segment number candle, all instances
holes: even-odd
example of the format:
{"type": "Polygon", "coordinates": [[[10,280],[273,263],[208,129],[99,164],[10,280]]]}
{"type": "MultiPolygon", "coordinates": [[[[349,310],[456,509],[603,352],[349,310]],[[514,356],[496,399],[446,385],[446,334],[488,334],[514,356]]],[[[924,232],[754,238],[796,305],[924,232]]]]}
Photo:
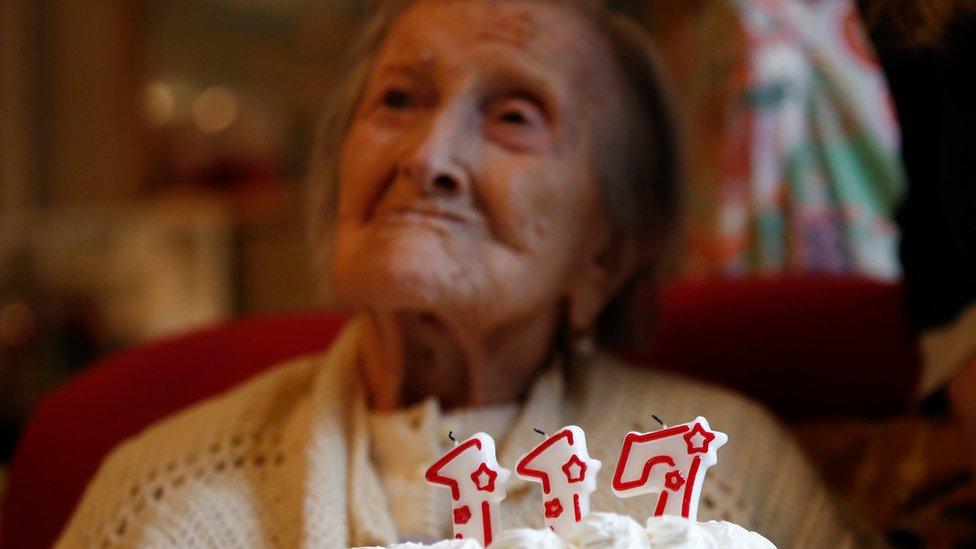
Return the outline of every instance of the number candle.
{"type": "Polygon", "coordinates": [[[630,432],[625,436],[612,482],[612,491],[619,497],[631,497],[653,492],[660,494],[653,515],[678,515],[696,521],[698,502],[706,470],[717,462],[717,450],[728,441],[727,434],[711,430],[706,419],[699,416],[692,422],[646,433],[630,432]]]}
{"type": "Polygon", "coordinates": [[[520,458],[516,468],[517,475],[525,480],[541,483],[543,495],[543,510],[546,525],[560,536],[566,536],[578,521],[589,512],[590,495],[597,487],[597,475],[602,463],[590,457],[587,451],[585,435],[582,429],[576,426],[567,426],[545,440],[530,452],[520,458]]]}
{"type": "Polygon", "coordinates": [[[473,539],[485,546],[489,545],[499,529],[500,503],[506,496],[505,485],[511,473],[497,463],[494,440],[486,433],[477,433],[449,451],[427,470],[426,479],[430,484],[447,487],[451,490],[455,539],[473,539]]]}

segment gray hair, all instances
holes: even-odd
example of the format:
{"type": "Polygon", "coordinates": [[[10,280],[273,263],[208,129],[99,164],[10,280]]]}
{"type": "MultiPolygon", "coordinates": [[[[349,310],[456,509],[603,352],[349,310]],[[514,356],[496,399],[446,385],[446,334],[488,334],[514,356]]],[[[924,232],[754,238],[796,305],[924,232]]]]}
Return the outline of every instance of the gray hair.
{"type": "MultiPolygon", "coordinates": [[[[599,342],[619,347],[636,344],[647,329],[649,292],[656,292],[662,278],[671,267],[680,230],[682,173],[679,134],[657,55],[646,33],[632,20],[610,12],[599,0],[537,0],[557,3],[578,11],[607,43],[618,64],[625,88],[622,108],[625,115],[618,130],[602,139],[597,153],[599,182],[612,227],[638,244],[646,260],[599,316],[595,334],[599,342]]],[[[314,270],[324,277],[330,261],[334,237],[334,215],[338,199],[338,160],[341,147],[386,34],[395,21],[415,0],[381,0],[349,49],[342,78],[329,97],[312,152],[307,179],[308,234],[314,270]]]]}

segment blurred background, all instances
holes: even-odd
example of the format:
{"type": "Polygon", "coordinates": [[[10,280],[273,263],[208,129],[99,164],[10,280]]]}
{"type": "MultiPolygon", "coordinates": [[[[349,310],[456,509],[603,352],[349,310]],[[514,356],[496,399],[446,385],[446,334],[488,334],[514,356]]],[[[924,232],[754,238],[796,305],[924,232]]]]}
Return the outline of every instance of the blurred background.
{"type": "Polygon", "coordinates": [[[41,394],[79,367],[108,351],[217,322],[233,316],[311,308],[318,293],[307,268],[302,201],[302,178],[316,123],[342,54],[368,3],[356,0],[214,0],[62,1],[4,0],[2,7],[2,185],[0,189],[0,462],[8,460],[26,415],[41,394]]]}
{"type": "MultiPolygon", "coordinates": [[[[4,0],[0,5],[0,449],[0,465],[9,461],[29,412],[43,394],[100,355],[240,316],[314,309],[318,291],[306,263],[302,176],[325,93],[340,75],[338,63],[366,9],[364,0],[4,0]]],[[[679,276],[688,279],[793,273],[850,274],[907,286],[913,328],[919,331],[952,323],[976,296],[976,192],[964,160],[971,154],[974,88],[966,82],[974,62],[972,3],[931,0],[958,8],[929,13],[926,3],[805,1],[798,4],[835,4],[858,10],[854,22],[836,26],[867,52],[866,95],[839,108],[843,119],[864,117],[879,144],[865,164],[876,173],[873,209],[836,203],[837,211],[865,211],[866,254],[832,255],[837,239],[820,217],[798,228],[809,250],[781,235],[764,240],[739,220],[754,214],[760,228],[783,222],[761,211],[743,214],[732,197],[757,169],[743,164],[756,139],[743,137],[765,123],[751,111],[778,105],[792,90],[790,51],[768,47],[758,56],[756,43],[777,44],[785,25],[749,10],[749,0],[621,0],[610,4],[644,22],[663,46],[665,65],[679,89],[692,159],[690,245],[679,276]],[[768,81],[752,82],[758,65],[769,68],[768,81]],[[915,10],[889,9],[892,4],[915,4],[915,10]]],[[[794,173],[792,164],[776,163],[774,169],[794,173]]]]}
{"type": "Polygon", "coordinates": [[[16,0],[2,3],[3,148],[0,223],[0,461],[8,458],[26,412],[44,391],[73,370],[108,350],[214,323],[229,316],[307,308],[315,296],[305,264],[300,181],[317,116],[335,72],[337,60],[362,10],[358,3],[345,0],[183,0],[34,2],[16,0]]]}

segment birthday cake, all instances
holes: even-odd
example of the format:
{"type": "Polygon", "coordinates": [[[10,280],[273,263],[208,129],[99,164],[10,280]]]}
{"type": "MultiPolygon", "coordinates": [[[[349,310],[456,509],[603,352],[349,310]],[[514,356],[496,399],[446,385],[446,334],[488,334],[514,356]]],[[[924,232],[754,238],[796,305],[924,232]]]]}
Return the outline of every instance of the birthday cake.
{"type": "MultiPolygon", "coordinates": [[[[685,518],[667,515],[649,518],[645,527],[629,517],[611,513],[594,512],[584,517],[564,540],[549,529],[536,529],[522,528],[503,531],[491,544],[491,549],[775,549],[775,545],[761,535],[729,522],[719,521],[696,522],[685,518]]],[[[481,545],[474,539],[444,541],[431,545],[411,543],[393,545],[390,549],[480,549],[481,545]]]]}

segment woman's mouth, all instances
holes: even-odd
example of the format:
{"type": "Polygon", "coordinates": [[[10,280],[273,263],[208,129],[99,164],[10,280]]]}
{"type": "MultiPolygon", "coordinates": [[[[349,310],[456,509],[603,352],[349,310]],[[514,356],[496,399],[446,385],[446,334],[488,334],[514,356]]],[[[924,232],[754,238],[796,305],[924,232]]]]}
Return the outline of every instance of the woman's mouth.
{"type": "Polygon", "coordinates": [[[378,227],[383,227],[387,230],[398,227],[425,227],[441,234],[450,233],[468,232],[485,235],[491,234],[488,223],[480,213],[463,208],[423,201],[417,201],[408,204],[384,205],[378,208],[372,218],[372,223],[378,227]]]}
{"type": "Polygon", "coordinates": [[[436,208],[422,207],[416,207],[413,206],[394,209],[385,216],[391,219],[398,220],[419,220],[424,221],[437,220],[454,223],[468,223],[467,219],[457,213],[436,208]]]}
{"type": "Polygon", "coordinates": [[[407,205],[380,209],[376,218],[382,222],[403,223],[412,223],[446,225],[454,227],[461,226],[476,228],[484,225],[479,216],[464,211],[460,211],[456,208],[445,207],[440,205],[420,202],[407,205]]]}

